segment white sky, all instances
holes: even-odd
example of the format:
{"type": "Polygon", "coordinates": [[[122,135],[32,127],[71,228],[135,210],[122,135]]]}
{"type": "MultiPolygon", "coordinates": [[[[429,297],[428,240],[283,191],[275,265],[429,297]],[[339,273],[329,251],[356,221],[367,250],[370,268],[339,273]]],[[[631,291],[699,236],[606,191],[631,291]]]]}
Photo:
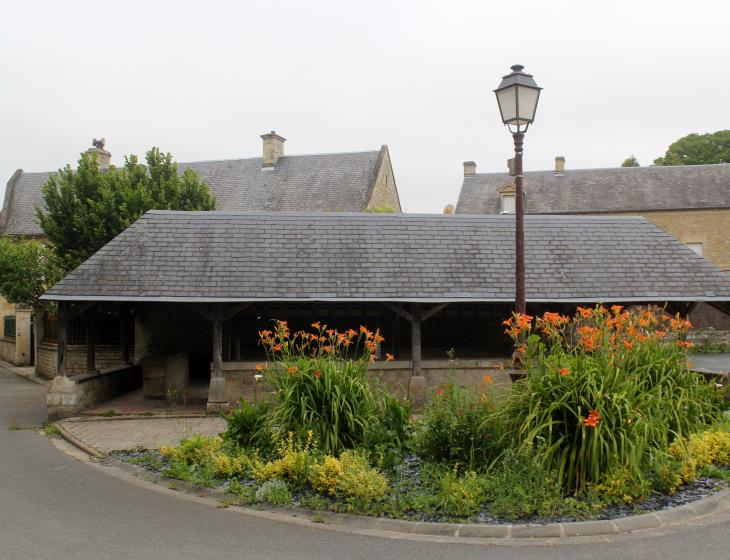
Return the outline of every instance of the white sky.
{"type": "Polygon", "coordinates": [[[730,44],[727,39],[730,3],[722,0],[600,1],[358,1],[225,2],[221,1],[33,1],[1,2],[0,65],[0,196],[13,170],[47,171],[75,161],[94,137],[105,136],[115,164],[121,164],[126,153],[140,154],[155,144],[181,161],[259,156],[261,148],[260,134],[273,129],[288,139],[286,154],[371,150],[388,143],[403,207],[408,212],[440,212],[446,203],[456,203],[465,160],[475,159],[481,172],[503,171],[513,145],[500,121],[493,90],[512,64],[522,63],[544,89],[535,123],[526,136],[525,169],[551,169],[555,155],[565,155],[568,168],[616,167],[632,152],[644,166],[663,153],[671,142],[688,133],[730,129],[730,44]]]}

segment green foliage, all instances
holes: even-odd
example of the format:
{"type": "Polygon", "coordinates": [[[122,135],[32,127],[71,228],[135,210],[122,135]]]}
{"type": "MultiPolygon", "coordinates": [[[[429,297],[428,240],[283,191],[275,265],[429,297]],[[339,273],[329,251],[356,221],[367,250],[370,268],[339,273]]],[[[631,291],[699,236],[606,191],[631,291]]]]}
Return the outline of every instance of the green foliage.
{"type": "Polygon", "coordinates": [[[681,138],[670,145],[664,156],[654,160],[654,165],[662,166],[679,165],[692,165],[709,164],[730,163],[730,130],[723,130],[712,133],[701,134],[693,133],[681,138]]]}
{"type": "Polygon", "coordinates": [[[640,165],[638,161],[634,155],[631,155],[626,159],[622,162],[621,167],[640,167],[640,165]]]}
{"type": "Polygon", "coordinates": [[[668,453],[681,464],[680,472],[683,482],[689,482],[696,478],[698,471],[711,465],[720,466],[730,465],[730,433],[723,431],[709,430],[692,434],[687,438],[677,439],[668,449],[668,453]]]}
{"type": "Polygon", "coordinates": [[[270,479],[262,484],[256,491],[256,502],[267,502],[274,505],[284,505],[291,504],[292,500],[292,496],[290,491],[286,482],[280,479],[270,479]]]}
{"type": "Polygon", "coordinates": [[[270,420],[271,405],[265,401],[252,404],[243,398],[241,398],[239,406],[231,410],[228,414],[222,415],[228,426],[222,436],[223,440],[244,448],[256,448],[264,452],[271,450],[273,443],[273,435],[270,420]]]}
{"type": "Polygon", "coordinates": [[[214,210],[216,201],[208,188],[190,168],[180,175],[171,155],[162,153],[155,147],[146,153],[147,166],[141,165],[134,155],[127,157],[123,168],[111,167],[107,170],[99,170],[95,157],[87,153],[82,154],[75,171],[68,165],[51,176],[43,188],[45,209],[37,209],[38,219],[53,248],[58,266],[67,272],[75,268],[135,221],[145,212],[152,209],[183,210],[214,210]]]}
{"type": "Polygon", "coordinates": [[[364,508],[366,504],[384,495],[388,487],[386,478],[370,466],[365,455],[354,451],[345,451],[338,458],[330,455],[324,457],[323,461],[315,466],[308,481],[314,490],[331,496],[343,498],[358,504],[360,509],[364,508]]]}
{"type": "Polygon", "coordinates": [[[373,446],[378,445],[377,430],[389,431],[401,440],[405,440],[407,427],[405,407],[387,395],[383,389],[373,387],[367,377],[367,366],[374,357],[375,346],[384,339],[377,333],[362,327],[357,331],[351,329],[342,333],[316,322],[312,326],[316,331],[290,333],[287,322],[279,321],[275,332],[265,331],[258,333],[271,358],[271,363],[265,368],[265,377],[276,392],[276,402],[271,419],[282,433],[294,432],[300,438],[311,431],[322,452],[336,453],[342,450],[355,448],[370,439],[373,446]]]}
{"type": "Polygon", "coordinates": [[[625,467],[633,477],[639,477],[652,449],[665,449],[674,438],[698,431],[716,418],[719,411],[718,392],[686,367],[686,343],[681,339],[690,324],[656,309],[644,309],[631,314],[616,306],[610,311],[598,306],[595,310],[581,308],[572,319],[548,312],[532,326],[532,318],[517,316],[509,324],[509,331],[525,353],[530,375],[517,383],[500,413],[507,427],[503,442],[506,447],[513,439],[523,446],[545,441],[545,449],[541,457],[547,468],[556,470],[560,483],[566,490],[580,492],[587,483],[599,484],[608,472],[625,467]],[[662,341],[676,336],[679,340],[662,341]]]}
{"type": "Polygon", "coordinates": [[[286,480],[292,484],[295,489],[301,489],[308,483],[319,460],[319,454],[311,432],[307,436],[304,442],[296,440],[294,433],[290,432],[285,440],[279,443],[278,458],[264,463],[254,464],[252,470],[253,478],[258,481],[264,481],[276,478],[286,480]]]}
{"type": "Polygon", "coordinates": [[[490,460],[495,447],[495,431],[492,419],[495,408],[486,393],[479,396],[464,390],[451,378],[448,383],[435,391],[426,406],[418,425],[414,440],[415,449],[422,458],[428,461],[444,462],[448,464],[458,463],[466,466],[470,469],[484,467],[490,460]]]}
{"type": "Polygon", "coordinates": [[[39,297],[57,281],[61,278],[61,272],[52,261],[49,248],[45,245],[36,241],[14,240],[8,237],[0,237],[0,293],[8,302],[31,307],[38,309],[42,306],[39,297]]]}
{"type": "Polygon", "coordinates": [[[460,517],[467,517],[476,513],[480,510],[481,504],[485,496],[485,490],[475,471],[467,471],[459,474],[458,467],[454,467],[441,478],[435,492],[434,503],[438,510],[449,516],[460,517]]]}
{"type": "Polygon", "coordinates": [[[638,476],[627,468],[623,466],[614,466],[611,470],[603,474],[601,481],[597,484],[591,486],[590,490],[597,495],[600,500],[608,504],[630,504],[638,500],[646,498],[652,490],[652,485],[650,481],[645,478],[641,474],[638,476]]]}

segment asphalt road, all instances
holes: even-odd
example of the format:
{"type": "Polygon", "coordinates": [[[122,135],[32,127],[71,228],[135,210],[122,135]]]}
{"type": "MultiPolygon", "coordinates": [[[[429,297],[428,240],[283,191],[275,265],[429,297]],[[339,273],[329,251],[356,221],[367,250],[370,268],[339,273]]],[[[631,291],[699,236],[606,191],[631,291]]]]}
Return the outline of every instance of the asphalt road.
{"type": "Polygon", "coordinates": [[[290,559],[435,559],[566,559],[727,560],[730,556],[730,521],[710,526],[684,527],[669,536],[620,536],[610,543],[563,543],[556,546],[451,544],[388,539],[332,531],[320,526],[300,526],[252,517],[230,509],[217,509],[201,502],[166,491],[155,491],[141,483],[110,475],[106,467],[86,464],[57,448],[51,440],[32,429],[15,429],[42,423],[44,388],[8,373],[0,368],[0,559],[17,560],[158,559],[290,559]]]}

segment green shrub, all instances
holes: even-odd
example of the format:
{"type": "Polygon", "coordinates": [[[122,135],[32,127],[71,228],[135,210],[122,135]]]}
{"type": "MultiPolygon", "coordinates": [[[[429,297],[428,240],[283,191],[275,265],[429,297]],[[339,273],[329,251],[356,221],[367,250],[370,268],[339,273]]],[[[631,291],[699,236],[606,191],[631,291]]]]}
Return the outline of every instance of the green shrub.
{"type": "Polygon", "coordinates": [[[414,435],[414,444],[416,452],[425,460],[450,464],[459,463],[471,469],[486,467],[495,448],[495,433],[491,419],[495,408],[486,394],[480,396],[462,389],[458,385],[452,378],[448,383],[435,391],[425,408],[414,435]]]}
{"type": "Polygon", "coordinates": [[[725,466],[730,465],[730,432],[708,430],[703,432],[693,434],[686,438],[677,439],[668,449],[668,454],[680,463],[680,474],[683,482],[689,482],[695,479],[699,470],[712,465],[719,466],[725,466]]]}
{"type": "Polygon", "coordinates": [[[434,503],[437,509],[448,516],[459,517],[467,517],[476,513],[480,510],[481,504],[485,496],[484,488],[476,472],[470,470],[460,474],[457,466],[444,474],[435,490],[434,503]]]}
{"type": "Polygon", "coordinates": [[[291,504],[292,500],[292,495],[285,481],[278,479],[270,479],[262,484],[256,491],[256,502],[267,502],[273,505],[282,505],[291,504]]]}
{"type": "Polygon", "coordinates": [[[361,453],[353,451],[344,451],[339,458],[331,456],[326,456],[321,464],[315,466],[309,478],[310,485],[316,491],[336,497],[340,497],[357,502],[362,506],[384,495],[388,487],[387,479],[369,465],[366,457],[361,453]]]}
{"type": "Polygon", "coordinates": [[[296,440],[294,435],[291,431],[285,440],[279,443],[278,458],[264,463],[254,461],[251,468],[254,479],[261,481],[266,481],[275,478],[288,480],[297,490],[303,488],[309,481],[313,470],[318,463],[318,454],[313,438],[313,433],[309,433],[304,443],[296,440]]]}
{"type": "Polygon", "coordinates": [[[291,334],[286,322],[279,320],[275,331],[262,331],[258,334],[272,361],[265,369],[266,378],[276,391],[276,403],[273,410],[272,420],[282,433],[294,432],[299,438],[311,431],[321,450],[329,454],[361,446],[376,425],[398,438],[404,438],[404,427],[396,425],[404,414],[383,391],[373,389],[366,376],[368,364],[375,359],[374,354],[377,344],[383,340],[381,336],[362,327],[357,331],[351,329],[342,333],[318,323],[312,323],[313,332],[299,331],[291,334]]]}
{"type": "Polygon", "coordinates": [[[589,483],[598,484],[606,474],[617,468],[626,468],[633,477],[639,477],[653,449],[666,448],[674,439],[699,430],[717,417],[719,406],[717,391],[686,367],[686,348],[691,345],[681,340],[690,324],[653,307],[629,312],[616,305],[609,310],[599,306],[594,309],[579,308],[573,319],[547,312],[533,324],[532,316],[518,315],[506,322],[508,330],[528,364],[528,376],[516,383],[500,414],[506,427],[503,443],[506,447],[514,440],[521,446],[535,443],[540,438],[545,441],[545,452],[541,459],[547,467],[557,472],[559,483],[568,491],[579,492],[589,483]]]}
{"type": "Polygon", "coordinates": [[[228,426],[222,435],[223,440],[244,448],[256,448],[265,452],[272,448],[273,436],[270,419],[271,405],[265,401],[252,404],[241,397],[240,405],[223,416],[228,426]]]}
{"type": "Polygon", "coordinates": [[[609,504],[630,504],[638,500],[646,498],[650,493],[652,489],[652,485],[650,481],[641,476],[637,476],[629,471],[626,467],[617,466],[603,475],[601,481],[597,484],[591,486],[590,489],[602,502],[609,504]]]}

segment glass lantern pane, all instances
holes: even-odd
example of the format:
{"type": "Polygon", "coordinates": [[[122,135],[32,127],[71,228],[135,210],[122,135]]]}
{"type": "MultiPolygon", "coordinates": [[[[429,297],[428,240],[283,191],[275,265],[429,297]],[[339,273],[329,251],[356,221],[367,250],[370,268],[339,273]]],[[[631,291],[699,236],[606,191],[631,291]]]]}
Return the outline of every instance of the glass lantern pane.
{"type": "Polygon", "coordinates": [[[500,109],[501,110],[503,122],[512,122],[517,117],[516,110],[516,87],[509,87],[509,88],[502,90],[496,92],[500,109]]]}
{"type": "Polygon", "coordinates": [[[517,86],[518,91],[517,95],[519,116],[518,114],[519,124],[526,124],[531,123],[534,119],[539,93],[538,89],[517,86]]]}

